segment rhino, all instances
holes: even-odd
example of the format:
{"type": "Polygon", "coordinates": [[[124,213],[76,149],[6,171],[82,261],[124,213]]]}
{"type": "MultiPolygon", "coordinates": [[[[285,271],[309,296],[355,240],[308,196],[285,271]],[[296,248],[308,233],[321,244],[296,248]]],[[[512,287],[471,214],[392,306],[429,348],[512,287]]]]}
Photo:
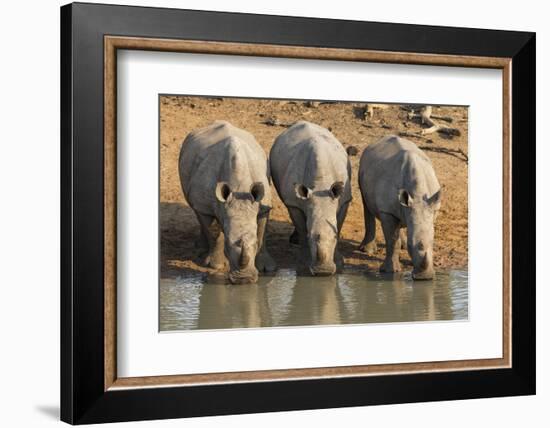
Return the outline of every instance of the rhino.
{"type": "Polygon", "coordinates": [[[343,267],[343,259],[337,248],[339,236],[351,198],[351,166],[345,149],[332,133],[320,126],[304,121],[298,121],[277,137],[270,151],[270,164],[273,183],[281,199],[287,208],[301,247],[300,270],[304,267],[313,275],[331,275],[343,267]]]}
{"type": "Polygon", "coordinates": [[[265,247],[265,235],[269,214],[272,204],[268,162],[265,153],[251,134],[225,121],[216,121],[210,125],[192,132],[186,137],[181,147],[179,161],[179,175],[184,196],[196,215],[200,226],[201,236],[197,246],[207,252],[204,262],[207,266],[220,270],[229,265],[229,281],[234,284],[253,283],[258,280],[258,271],[272,272],[276,268],[275,263],[265,247]]]}
{"type": "Polygon", "coordinates": [[[414,279],[432,279],[434,275],[433,262],[434,225],[441,203],[441,188],[430,160],[415,144],[405,139],[390,135],[367,147],[361,156],[358,179],[364,206],[365,235],[359,249],[372,255],[376,251],[375,232],[375,218],[380,219],[386,243],[386,256],[380,270],[384,272],[397,272],[401,270],[399,251],[402,245],[407,248],[414,267],[412,274],[414,279]],[[406,227],[406,235],[400,230],[406,227]]]}

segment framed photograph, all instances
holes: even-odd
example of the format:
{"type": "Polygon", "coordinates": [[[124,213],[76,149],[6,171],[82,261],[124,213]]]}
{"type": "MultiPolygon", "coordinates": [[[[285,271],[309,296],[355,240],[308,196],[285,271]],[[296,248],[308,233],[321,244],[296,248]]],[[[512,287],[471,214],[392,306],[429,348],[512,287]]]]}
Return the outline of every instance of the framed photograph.
{"type": "Polygon", "coordinates": [[[77,424],[535,394],[535,33],[75,3],[61,7],[61,250],[61,420],[77,424]]]}

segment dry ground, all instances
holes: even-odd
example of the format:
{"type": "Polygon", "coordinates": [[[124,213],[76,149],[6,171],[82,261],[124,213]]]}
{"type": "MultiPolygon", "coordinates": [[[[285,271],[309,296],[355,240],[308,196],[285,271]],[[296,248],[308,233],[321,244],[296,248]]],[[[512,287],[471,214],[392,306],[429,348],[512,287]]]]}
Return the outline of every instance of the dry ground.
{"type": "MultiPolygon", "coordinates": [[[[407,119],[407,112],[400,105],[392,105],[385,109],[376,109],[373,118],[364,119],[364,103],[329,103],[313,104],[302,101],[291,101],[171,96],[161,96],[160,101],[160,191],[161,271],[163,277],[180,275],[190,271],[209,271],[200,265],[193,245],[199,235],[198,223],[183,197],[178,176],[178,158],[181,143],[190,131],[205,126],[218,119],[226,120],[252,133],[267,154],[276,136],[284,130],[286,125],[302,119],[327,127],[345,147],[356,146],[358,154],[351,157],[353,198],[343,227],[340,247],[347,265],[360,265],[376,270],[383,259],[385,249],[380,225],[377,224],[378,253],[372,258],[356,250],[364,235],[363,210],[357,178],[360,156],[364,148],[384,136],[405,131],[415,133],[422,129],[421,122],[407,119]]],[[[443,190],[443,200],[435,231],[434,262],[437,269],[466,268],[468,261],[468,163],[459,156],[431,151],[425,151],[432,161],[443,190]]],[[[280,267],[292,267],[294,260],[294,250],[287,244],[292,227],[285,207],[273,189],[273,204],[267,238],[268,248],[280,267]]],[[[408,138],[422,147],[455,149],[468,153],[467,107],[434,107],[433,115],[449,116],[453,118],[452,126],[460,130],[461,135],[450,138],[438,133],[428,135],[428,139],[408,138]]],[[[405,265],[410,259],[405,250],[400,256],[405,265]]]]}

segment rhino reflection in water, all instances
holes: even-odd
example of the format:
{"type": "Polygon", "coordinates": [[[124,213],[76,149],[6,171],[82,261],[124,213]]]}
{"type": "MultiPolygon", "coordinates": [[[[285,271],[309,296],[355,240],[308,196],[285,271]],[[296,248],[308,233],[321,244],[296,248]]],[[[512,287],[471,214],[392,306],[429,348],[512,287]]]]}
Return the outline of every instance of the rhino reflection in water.
{"type": "Polygon", "coordinates": [[[369,274],[367,276],[369,284],[367,287],[359,287],[349,281],[349,278],[345,278],[338,284],[343,297],[346,318],[342,322],[348,324],[398,322],[446,320],[455,318],[452,309],[451,293],[448,282],[442,281],[440,283],[430,282],[415,284],[411,281],[404,278],[402,274],[391,275],[383,274],[369,274]]]}
{"type": "Polygon", "coordinates": [[[297,276],[290,272],[283,271],[290,276],[275,277],[260,284],[253,284],[236,287],[223,284],[205,284],[202,289],[200,299],[198,323],[197,328],[202,329],[231,328],[252,328],[274,326],[284,326],[340,324],[343,310],[342,301],[338,288],[338,282],[335,276],[320,277],[315,279],[297,276]]]}
{"type": "Polygon", "coordinates": [[[235,287],[223,284],[203,284],[198,300],[188,300],[198,306],[195,310],[198,314],[195,329],[251,328],[287,326],[328,325],[420,321],[447,320],[455,318],[448,277],[441,276],[441,283],[430,282],[414,285],[410,278],[404,280],[403,275],[392,276],[377,274],[362,275],[350,274],[314,278],[295,275],[293,271],[283,270],[274,278],[261,278],[260,283],[235,287]]]}
{"type": "Polygon", "coordinates": [[[271,326],[271,314],[268,306],[266,290],[257,284],[251,284],[238,286],[234,286],[222,284],[205,284],[202,289],[200,300],[198,323],[197,328],[202,329],[241,328],[253,328],[271,326]]]}
{"type": "Polygon", "coordinates": [[[251,134],[224,121],[217,121],[209,126],[192,132],[187,136],[181,147],[179,162],[179,171],[182,188],[185,198],[195,213],[200,224],[201,237],[196,246],[206,252],[204,263],[213,268],[220,270],[229,263],[229,282],[236,284],[255,283],[258,278],[258,271],[275,271],[275,262],[268,253],[265,244],[265,234],[271,202],[271,192],[268,176],[267,159],[265,153],[251,134]],[[216,221],[223,233],[215,225],[216,221]]]}

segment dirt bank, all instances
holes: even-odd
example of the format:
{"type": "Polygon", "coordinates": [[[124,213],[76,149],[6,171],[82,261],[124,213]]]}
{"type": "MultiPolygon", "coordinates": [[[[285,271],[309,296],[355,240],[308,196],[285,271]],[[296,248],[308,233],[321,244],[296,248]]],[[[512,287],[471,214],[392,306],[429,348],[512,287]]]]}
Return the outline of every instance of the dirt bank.
{"type": "MultiPolygon", "coordinates": [[[[160,191],[161,275],[165,277],[182,275],[187,271],[209,271],[198,263],[194,246],[199,234],[198,223],[183,197],[179,181],[177,164],[181,142],[191,130],[204,126],[217,119],[226,120],[252,133],[267,154],[275,138],[289,124],[301,119],[310,121],[330,129],[345,147],[356,146],[359,154],[351,157],[353,197],[342,232],[341,250],[348,265],[361,265],[376,270],[384,257],[384,242],[379,223],[377,229],[378,253],[372,258],[356,250],[364,234],[363,209],[357,179],[360,155],[365,147],[387,134],[397,134],[401,132],[418,133],[423,127],[419,120],[409,120],[406,110],[395,104],[383,109],[375,109],[373,117],[365,119],[363,103],[315,103],[244,99],[161,96],[160,101],[160,191]]],[[[468,151],[467,107],[433,107],[433,115],[453,118],[452,127],[459,129],[461,135],[450,138],[440,133],[431,134],[424,138],[408,138],[418,145],[430,149],[425,152],[432,160],[437,176],[444,189],[442,206],[435,230],[434,262],[437,269],[466,268],[468,261],[468,165],[463,156],[436,151],[442,149],[460,150],[467,155],[468,151]]],[[[274,198],[267,238],[268,249],[281,267],[293,266],[295,250],[289,247],[288,240],[292,227],[285,207],[273,189],[274,198]]],[[[408,254],[403,250],[401,258],[404,264],[410,266],[408,254]]]]}

